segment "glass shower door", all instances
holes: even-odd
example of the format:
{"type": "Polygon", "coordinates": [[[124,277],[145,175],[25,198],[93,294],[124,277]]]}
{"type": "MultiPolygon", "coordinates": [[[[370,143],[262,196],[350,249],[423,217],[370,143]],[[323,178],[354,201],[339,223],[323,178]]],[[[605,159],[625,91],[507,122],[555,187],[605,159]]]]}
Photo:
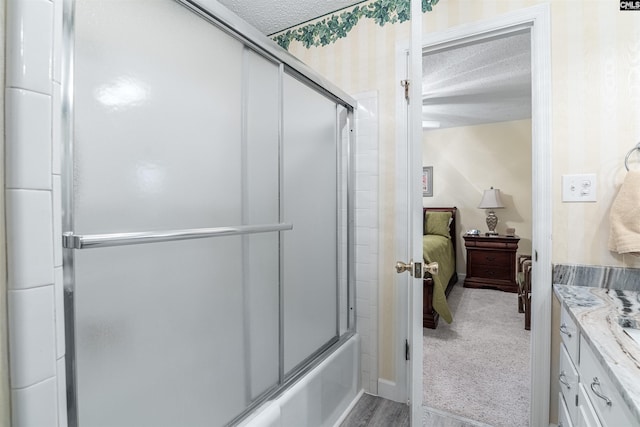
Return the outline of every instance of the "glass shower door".
{"type": "Polygon", "coordinates": [[[65,2],[67,30],[73,41],[68,59],[70,70],[63,85],[68,122],[64,173],[64,255],[69,417],[71,427],[217,426],[235,422],[305,373],[308,366],[353,333],[350,254],[348,192],[350,129],[353,107],[313,82],[276,56],[193,7],[194,3],[169,0],[72,0],[65,2]]]}
{"type": "Polygon", "coordinates": [[[207,426],[227,424],[259,396],[279,383],[280,230],[272,228],[280,223],[279,140],[279,66],[256,55],[234,39],[174,1],[81,1],[75,3],[73,162],[68,223],[74,235],[124,240],[122,233],[164,233],[175,230],[231,228],[240,232],[203,239],[89,248],[72,251],[75,362],[77,419],[80,426],[207,426]],[[255,225],[268,231],[247,234],[255,225]]]}
{"type": "Polygon", "coordinates": [[[284,133],[283,156],[284,192],[283,214],[285,222],[295,223],[295,233],[288,233],[284,238],[284,336],[285,344],[284,371],[289,373],[315,352],[337,337],[337,314],[338,310],[336,297],[337,257],[337,177],[336,104],[286,74],[283,81],[284,113],[284,133]]]}

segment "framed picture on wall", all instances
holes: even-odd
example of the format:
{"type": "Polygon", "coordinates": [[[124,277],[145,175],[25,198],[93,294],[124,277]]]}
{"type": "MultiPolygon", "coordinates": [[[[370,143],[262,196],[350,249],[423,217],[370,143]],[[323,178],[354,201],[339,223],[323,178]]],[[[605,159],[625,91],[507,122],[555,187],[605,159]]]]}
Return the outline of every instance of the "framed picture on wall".
{"type": "Polygon", "coordinates": [[[422,181],[422,185],[423,197],[433,197],[433,166],[427,166],[423,168],[422,181]]]}

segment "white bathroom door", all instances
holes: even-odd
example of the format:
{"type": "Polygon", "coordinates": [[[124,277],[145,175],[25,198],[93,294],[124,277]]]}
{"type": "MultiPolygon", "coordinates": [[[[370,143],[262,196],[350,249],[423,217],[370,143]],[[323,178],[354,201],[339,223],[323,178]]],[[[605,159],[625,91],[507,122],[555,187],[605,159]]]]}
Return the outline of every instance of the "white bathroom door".
{"type": "MultiPolygon", "coordinates": [[[[407,80],[409,84],[402,93],[402,100],[400,104],[402,111],[399,137],[396,154],[396,226],[395,235],[397,243],[396,250],[396,268],[398,273],[396,282],[398,299],[402,302],[397,306],[402,313],[398,318],[398,330],[406,333],[404,345],[405,372],[398,372],[398,382],[406,384],[406,398],[409,402],[411,425],[416,426],[422,425],[422,360],[423,356],[422,339],[423,264],[422,247],[422,195],[421,174],[422,168],[421,85],[422,65],[421,42],[421,4],[419,0],[412,0],[412,29],[410,49],[402,55],[403,70],[401,78],[407,80]]],[[[395,364],[401,370],[401,364],[395,364]]]]}
{"type": "MultiPolygon", "coordinates": [[[[415,121],[409,101],[404,115],[406,131],[399,141],[397,150],[396,197],[396,270],[398,274],[396,283],[398,297],[401,302],[398,306],[402,313],[398,318],[398,329],[406,332],[404,352],[406,373],[399,373],[398,381],[402,384],[402,376],[406,374],[406,395],[410,406],[411,418],[411,425],[418,426],[422,424],[422,360],[423,356],[422,339],[423,273],[422,238],[423,222],[421,174],[422,156],[421,137],[421,127],[418,134],[413,129],[415,121]]],[[[412,94],[413,99],[421,99],[412,94]]]]}
{"type": "MultiPolygon", "coordinates": [[[[423,210],[421,177],[422,167],[422,27],[422,2],[418,0],[411,0],[411,30],[409,62],[409,85],[408,125],[409,133],[407,155],[407,161],[409,181],[407,187],[407,221],[409,225],[407,234],[409,245],[408,249],[414,260],[423,263],[422,247],[423,221],[422,214],[423,210]]],[[[408,335],[411,343],[408,367],[408,381],[411,411],[411,426],[421,426],[423,414],[422,406],[423,386],[423,339],[422,330],[423,288],[422,269],[419,274],[410,278],[408,320],[408,335]]]]}

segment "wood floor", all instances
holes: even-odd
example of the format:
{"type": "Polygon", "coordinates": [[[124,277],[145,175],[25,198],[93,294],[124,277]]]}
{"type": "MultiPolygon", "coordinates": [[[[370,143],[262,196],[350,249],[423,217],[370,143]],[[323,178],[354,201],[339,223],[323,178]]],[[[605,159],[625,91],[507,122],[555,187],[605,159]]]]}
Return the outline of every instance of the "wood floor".
{"type": "MultiPolygon", "coordinates": [[[[342,423],[340,427],[409,427],[409,406],[405,404],[395,402],[375,396],[367,394],[363,394],[349,414],[342,423]]],[[[424,427],[492,427],[488,425],[470,420],[440,411],[433,409],[428,408],[424,409],[423,424],[424,427]]]]}
{"type": "Polygon", "coordinates": [[[367,394],[363,394],[347,417],[340,426],[343,427],[409,427],[409,406],[405,404],[392,401],[367,394]]]}

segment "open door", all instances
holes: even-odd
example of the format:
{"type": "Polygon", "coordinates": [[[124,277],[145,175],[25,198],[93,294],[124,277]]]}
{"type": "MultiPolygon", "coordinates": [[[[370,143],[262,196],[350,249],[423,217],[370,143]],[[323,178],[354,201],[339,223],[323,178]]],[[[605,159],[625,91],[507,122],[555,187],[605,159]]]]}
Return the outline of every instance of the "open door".
{"type": "MultiPolygon", "coordinates": [[[[408,120],[409,130],[407,166],[409,173],[408,198],[407,202],[409,227],[408,234],[409,248],[413,258],[423,264],[422,243],[423,226],[422,209],[422,185],[421,181],[422,165],[422,26],[422,0],[411,0],[411,25],[409,73],[409,80],[414,83],[409,86],[408,120]]],[[[417,426],[422,425],[423,412],[422,408],[423,390],[423,345],[422,324],[423,290],[423,273],[421,269],[418,275],[414,275],[409,292],[409,320],[410,354],[408,380],[411,409],[411,426],[417,426]]]]}
{"type": "MultiPolygon", "coordinates": [[[[409,50],[401,53],[408,55],[402,62],[407,73],[400,78],[409,80],[408,101],[403,102],[398,110],[406,120],[397,141],[396,224],[397,259],[408,262],[412,259],[421,262],[420,232],[422,224],[422,200],[419,186],[422,160],[422,131],[421,102],[422,55],[423,47],[456,43],[489,34],[503,34],[515,28],[531,28],[532,92],[532,152],[533,246],[534,264],[532,288],[531,394],[530,425],[547,425],[549,420],[550,384],[550,344],[552,287],[547,283],[552,274],[552,186],[551,159],[551,73],[550,8],[548,4],[538,5],[507,13],[493,19],[471,23],[439,32],[422,35],[422,21],[419,16],[419,1],[411,0],[411,34],[409,50]]],[[[411,425],[421,425],[423,384],[422,379],[422,281],[404,274],[397,283],[400,293],[398,310],[403,310],[397,330],[406,332],[402,338],[407,340],[409,360],[406,364],[406,380],[408,400],[411,404],[411,425]]]]}
{"type": "Polygon", "coordinates": [[[404,82],[405,96],[403,104],[406,120],[406,136],[398,141],[396,184],[396,237],[398,242],[396,251],[397,259],[396,270],[400,275],[397,283],[401,294],[406,293],[408,303],[406,307],[407,336],[406,343],[407,394],[409,399],[412,426],[422,425],[422,361],[423,357],[422,336],[423,262],[421,238],[423,229],[421,180],[422,162],[421,93],[422,58],[421,49],[422,17],[421,0],[411,0],[411,33],[410,46],[407,63],[407,74],[404,82]]]}

